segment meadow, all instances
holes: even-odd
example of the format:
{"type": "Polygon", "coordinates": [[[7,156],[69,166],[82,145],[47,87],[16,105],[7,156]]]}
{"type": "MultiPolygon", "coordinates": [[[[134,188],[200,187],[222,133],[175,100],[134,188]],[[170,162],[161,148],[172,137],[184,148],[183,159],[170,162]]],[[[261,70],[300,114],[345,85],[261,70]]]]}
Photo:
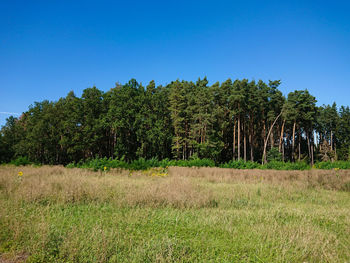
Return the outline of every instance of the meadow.
{"type": "Polygon", "coordinates": [[[0,262],[350,262],[350,170],[323,170],[313,169],[302,171],[253,170],[206,167],[196,168],[178,167],[154,168],[142,171],[131,171],[123,169],[109,169],[105,171],[57,166],[45,166],[39,167],[0,165],[0,262]]]}

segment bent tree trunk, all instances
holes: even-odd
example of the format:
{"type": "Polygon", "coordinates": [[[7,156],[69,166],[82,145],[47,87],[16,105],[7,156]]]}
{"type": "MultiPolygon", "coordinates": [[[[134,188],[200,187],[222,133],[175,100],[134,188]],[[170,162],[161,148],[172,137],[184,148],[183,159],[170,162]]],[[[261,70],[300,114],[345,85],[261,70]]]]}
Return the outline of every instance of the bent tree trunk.
{"type": "Polygon", "coordinates": [[[267,143],[268,141],[272,130],[279,117],[281,116],[282,112],[276,117],[276,118],[270,128],[266,139],[265,141],[263,153],[263,156],[262,161],[264,165],[267,161],[266,156],[266,151],[267,143]]]}
{"type": "Polygon", "coordinates": [[[281,152],[282,148],[282,143],[284,136],[284,132],[285,120],[284,120],[282,125],[280,137],[279,144],[279,152],[281,152]]]}

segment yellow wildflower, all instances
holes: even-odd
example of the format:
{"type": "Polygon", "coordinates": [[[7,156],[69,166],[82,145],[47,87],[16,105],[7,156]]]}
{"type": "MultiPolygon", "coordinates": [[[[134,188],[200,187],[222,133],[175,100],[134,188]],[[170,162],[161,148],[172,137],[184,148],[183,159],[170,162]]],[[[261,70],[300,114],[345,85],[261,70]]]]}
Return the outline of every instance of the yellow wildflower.
{"type": "Polygon", "coordinates": [[[104,171],[108,170],[107,169],[106,165],[105,167],[104,165],[104,171]]]}
{"type": "Polygon", "coordinates": [[[21,170],[19,173],[18,171],[18,176],[21,176],[19,177],[23,176],[23,172],[21,170]]]}
{"type": "Polygon", "coordinates": [[[341,168],[334,168],[335,171],[337,171],[341,168]]]}

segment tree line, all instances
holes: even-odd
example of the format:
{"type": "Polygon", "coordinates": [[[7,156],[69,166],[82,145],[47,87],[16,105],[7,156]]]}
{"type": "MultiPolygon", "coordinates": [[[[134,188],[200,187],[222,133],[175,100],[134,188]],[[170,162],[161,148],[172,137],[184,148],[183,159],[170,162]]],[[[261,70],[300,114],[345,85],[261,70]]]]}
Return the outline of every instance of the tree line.
{"type": "Polygon", "coordinates": [[[210,158],[218,164],[234,160],[266,162],[268,152],[276,153],[282,161],[306,161],[312,164],[316,161],[341,160],[348,160],[350,153],[350,108],[342,106],[338,109],[335,103],[331,105],[316,106],[316,98],[306,90],[296,90],[285,97],[279,89],[280,81],[250,81],[246,79],[229,80],[208,85],[207,78],[193,81],[176,80],[165,86],[156,86],[153,80],[145,87],[134,79],[123,85],[117,83],[115,87],[104,93],[95,87],[85,89],[81,97],[77,97],[72,91],[65,97],[53,102],[47,100],[36,102],[18,118],[10,117],[1,129],[0,138],[0,162],[7,162],[19,156],[26,156],[30,161],[46,164],[65,164],[98,157],[116,158],[121,160],[132,161],[140,158],[179,159],[210,158]]]}

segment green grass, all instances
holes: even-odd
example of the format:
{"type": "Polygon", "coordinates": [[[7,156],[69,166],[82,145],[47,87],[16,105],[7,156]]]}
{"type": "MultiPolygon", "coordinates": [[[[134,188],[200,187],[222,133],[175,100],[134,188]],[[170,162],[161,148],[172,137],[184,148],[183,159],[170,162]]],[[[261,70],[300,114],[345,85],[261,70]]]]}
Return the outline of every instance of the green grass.
{"type": "Polygon", "coordinates": [[[294,178],[289,181],[273,182],[263,177],[252,180],[226,178],[212,180],[204,174],[204,177],[183,178],[174,171],[166,178],[155,178],[139,175],[128,176],[123,174],[111,173],[102,174],[89,172],[81,173],[75,169],[49,167],[25,169],[23,179],[9,177],[17,170],[10,168],[0,168],[0,261],[22,255],[30,262],[346,262],[350,261],[350,193],[346,191],[327,190],[319,186],[305,185],[294,178]],[[199,198],[205,196],[211,201],[198,204],[185,198],[182,203],[172,201],[182,197],[191,198],[199,198]],[[77,186],[75,198],[61,199],[58,195],[68,195],[72,183],[77,186]],[[151,188],[150,193],[159,188],[159,203],[155,202],[144,190],[151,188]],[[31,181],[40,186],[29,195],[31,181]],[[129,196],[122,189],[134,189],[134,195],[129,196]],[[184,189],[180,197],[175,196],[178,186],[184,189]],[[49,192],[42,191],[48,187],[52,187],[49,192]],[[70,176],[78,178],[75,182],[70,176]],[[134,198],[138,201],[128,202],[134,198]]]}

